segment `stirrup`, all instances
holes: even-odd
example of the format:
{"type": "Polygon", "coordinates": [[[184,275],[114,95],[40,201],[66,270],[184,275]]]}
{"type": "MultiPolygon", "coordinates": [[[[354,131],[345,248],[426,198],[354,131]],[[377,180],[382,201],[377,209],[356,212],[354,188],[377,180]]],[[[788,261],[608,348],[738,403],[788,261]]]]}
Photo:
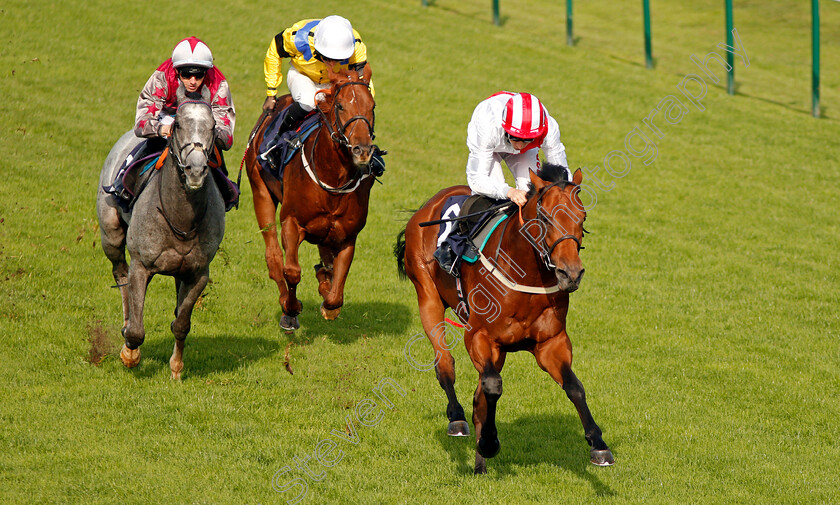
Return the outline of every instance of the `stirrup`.
{"type": "Polygon", "coordinates": [[[299,136],[296,136],[289,139],[284,139],[291,147],[293,150],[297,150],[301,148],[303,144],[302,143],[299,136]]]}
{"type": "Polygon", "coordinates": [[[459,272],[454,269],[455,255],[451,248],[445,244],[443,244],[434,252],[433,256],[438,263],[441,269],[454,277],[459,277],[459,272]]]}

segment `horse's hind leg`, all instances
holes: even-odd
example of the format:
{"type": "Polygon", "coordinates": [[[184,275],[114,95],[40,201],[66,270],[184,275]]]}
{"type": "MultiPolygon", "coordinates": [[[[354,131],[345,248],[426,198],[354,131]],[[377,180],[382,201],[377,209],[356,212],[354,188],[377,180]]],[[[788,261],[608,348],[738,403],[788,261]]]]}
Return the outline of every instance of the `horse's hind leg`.
{"type": "Polygon", "coordinates": [[[435,372],[440,385],[447,397],[447,402],[446,414],[449,422],[446,433],[450,436],[469,436],[469,428],[462,405],[459,402],[454,388],[455,378],[454,359],[450,351],[454,346],[460,342],[460,338],[449,338],[447,343],[447,328],[444,321],[445,309],[436,291],[432,293],[428,293],[418,290],[419,311],[422,323],[427,336],[435,351],[435,372]]]}
{"type": "Polygon", "coordinates": [[[126,237],[126,226],[122,221],[116,206],[102,201],[101,195],[97,207],[100,228],[101,244],[105,254],[112,264],[112,273],[116,286],[120,290],[123,313],[123,327],[128,322],[128,266],[125,253],[126,237]]]}
{"type": "MultiPolygon", "coordinates": [[[[335,256],[335,252],[330,248],[319,244],[318,249],[321,262],[314,266],[316,277],[319,283],[318,287],[319,295],[323,298],[327,297],[332,287],[333,271],[333,267],[335,256]]],[[[322,304],[322,315],[324,309],[322,304]]]]}
{"type": "Polygon", "coordinates": [[[171,324],[171,330],[175,338],[173,353],[170,359],[171,379],[180,381],[183,368],[183,352],[186,338],[191,328],[191,316],[194,306],[206,285],[209,278],[209,269],[205,269],[194,279],[181,279],[175,283],[178,287],[178,305],[176,309],[176,317],[171,324]]]}
{"type": "Polygon", "coordinates": [[[564,330],[560,335],[538,345],[533,352],[540,367],[552,376],[555,381],[562,386],[568,397],[575,406],[583,426],[586,440],[591,447],[590,458],[592,463],[599,466],[608,466],[614,464],[614,458],[609,448],[602,438],[602,431],[595,422],[587,405],[583,386],[572,370],[572,350],[570,340],[564,330]]]}

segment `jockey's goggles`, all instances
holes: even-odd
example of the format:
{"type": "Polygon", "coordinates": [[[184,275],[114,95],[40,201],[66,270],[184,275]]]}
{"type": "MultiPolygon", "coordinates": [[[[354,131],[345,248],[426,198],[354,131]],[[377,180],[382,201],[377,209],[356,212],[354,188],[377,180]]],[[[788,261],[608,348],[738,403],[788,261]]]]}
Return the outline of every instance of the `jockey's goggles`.
{"type": "Polygon", "coordinates": [[[177,70],[181,77],[185,79],[189,79],[190,77],[194,77],[198,79],[204,78],[206,74],[206,69],[199,67],[183,67],[177,70]]]}
{"type": "Polygon", "coordinates": [[[508,133],[507,136],[509,141],[512,142],[525,142],[529,143],[534,141],[533,137],[532,139],[514,137],[508,133]]]}

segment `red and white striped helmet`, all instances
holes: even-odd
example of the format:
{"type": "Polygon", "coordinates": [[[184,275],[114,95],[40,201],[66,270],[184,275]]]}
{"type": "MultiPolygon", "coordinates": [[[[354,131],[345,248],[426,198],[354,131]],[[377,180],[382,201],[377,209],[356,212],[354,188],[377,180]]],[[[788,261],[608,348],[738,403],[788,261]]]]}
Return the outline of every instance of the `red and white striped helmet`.
{"type": "Polygon", "coordinates": [[[177,68],[184,66],[192,66],[206,68],[213,68],[213,56],[208,46],[198,38],[194,37],[189,37],[179,42],[174,49],[171,58],[174,67],[177,68]]]}
{"type": "Polygon", "coordinates": [[[505,106],[503,120],[503,128],[513,137],[524,139],[535,139],[544,136],[547,130],[547,123],[545,110],[538,98],[531,94],[527,93],[516,93],[507,102],[505,106]]]}

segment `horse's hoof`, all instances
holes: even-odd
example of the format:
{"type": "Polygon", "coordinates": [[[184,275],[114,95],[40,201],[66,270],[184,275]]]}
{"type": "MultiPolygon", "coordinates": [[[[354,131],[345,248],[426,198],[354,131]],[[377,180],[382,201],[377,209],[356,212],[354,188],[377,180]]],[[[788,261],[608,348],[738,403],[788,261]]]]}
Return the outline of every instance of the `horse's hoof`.
{"type": "Polygon", "coordinates": [[[485,458],[491,458],[498,454],[500,447],[500,443],[497,437],[491,442],[485,442],[484,438],[480,439],[477,445],[477,450],[480,455],[485,458]]]}
{"type": "Polygon", "coordinates": [[[288,334],[292,333],[301,327],[298,321],[297,316],[289,316],[285,314],[281,317],[280,324],[280,328],[288,334]]]}
{"type": "Polygon", "coordinates": [[[459,437],[465,437],[470,435],[469,424],[465,421],[453,421],[448,424],[447,434],[448,436],[459,437]]]}
{"type": "Polygon", "coordinates": [[[141,356],[140,349],[131,350],[124,344],[122,348],[120,353],[120,357],[123,363],[127,368],[131,368],[135,367],[139,364],[141,356]]]}
{"type": "Polygon", "coordinates": [[[613,465],[615,461],[613,455],[609,449],[601,450],[592,449],[590,452],[590,459],[592,464],[599,466],[609,466],[613,465]]]}
{"type": "Polygon", "coordinates": [[[171,380],[180,381],[181,379],[181,372],[172,370],[171,373],[171,380]]]}
{"type": "Polygon", "coordinates": [[[325,308],[323,302],[320,307],[321,313],[325,320],[335,320],[338,316],[340,312],[341,308],[339,307],[335,309],[330,310],[325,308]]]}

